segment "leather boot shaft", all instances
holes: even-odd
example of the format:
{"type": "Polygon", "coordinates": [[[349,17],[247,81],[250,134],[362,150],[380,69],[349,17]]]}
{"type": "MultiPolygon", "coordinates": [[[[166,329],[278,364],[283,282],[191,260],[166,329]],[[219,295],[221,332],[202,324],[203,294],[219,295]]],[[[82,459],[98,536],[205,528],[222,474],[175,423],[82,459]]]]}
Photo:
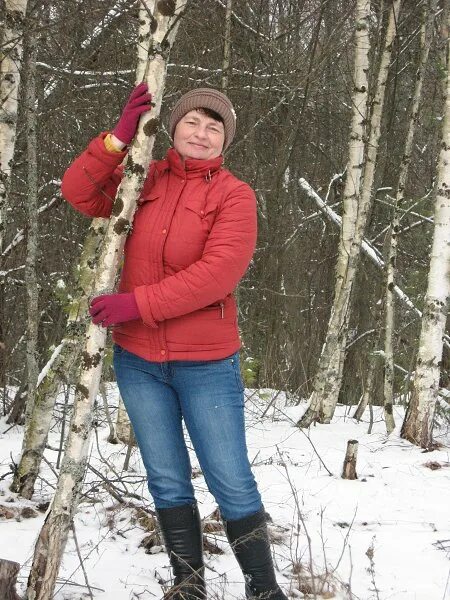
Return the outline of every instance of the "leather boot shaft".
{"type": "Polygon", "coordinates": [[[206,596],[204,577],[203,546],[201,520],[197,505],[194,504],[164,509],[157,509],[158,520],[165,543],[166,548],[174,574],[174,585],[164,598],[168,600],[204,600],[206,596]]]}
{"type": "Polygon", "coordinates": [[[272,600],[288,600],[277,584],[273,563],[264,508],[255,514],[235,521],[224,521],[226,534],[238,562],[244,575],[246,583],[246,595],[247,599],[272,600]]]}

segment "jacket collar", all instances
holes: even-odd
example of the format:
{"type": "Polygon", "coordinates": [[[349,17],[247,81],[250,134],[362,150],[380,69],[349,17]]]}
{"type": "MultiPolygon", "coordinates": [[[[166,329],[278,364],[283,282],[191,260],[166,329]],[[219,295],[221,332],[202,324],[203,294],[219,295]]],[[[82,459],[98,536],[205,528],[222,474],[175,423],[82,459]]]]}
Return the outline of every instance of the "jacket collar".
{"type": "Polygon", "coordinates": [[[200,177],[210,177],[215,173],[219,171],[223,163],[223,156],[221,155],[215,158],[207,160],[187,159],[183,162],[183,161],[178,153],[174,148],[170,148],[167,153],[164,161],[162,162],[166,163],[165,167],[178,176],[188,179],[200,177]]]}

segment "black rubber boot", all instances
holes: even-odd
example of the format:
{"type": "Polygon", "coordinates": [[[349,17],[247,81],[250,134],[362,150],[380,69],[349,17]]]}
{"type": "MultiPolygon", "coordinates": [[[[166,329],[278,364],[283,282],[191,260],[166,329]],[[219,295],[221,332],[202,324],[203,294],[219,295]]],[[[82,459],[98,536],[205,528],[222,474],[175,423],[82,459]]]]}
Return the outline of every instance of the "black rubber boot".
{"type": "Polygon", "coordinates": [[[158,520],[174,574],[174,585],[164,597],[168,600],[206,600],[206,592],[204,579],[203,548],[201,521],[197,504],[183,506],[165,509],[157,509],[158,520]]]}
{"type": "Polygon", "coordinates": [[[247,599],[274,600],[287,600],[287,598],[278,586],[275,575],[268,534],[265,512],[263,507],[259,512],[239,520],[224,521],[226,534],[238,562],[244,575],[246,583],[245,590],[247,599]]]}

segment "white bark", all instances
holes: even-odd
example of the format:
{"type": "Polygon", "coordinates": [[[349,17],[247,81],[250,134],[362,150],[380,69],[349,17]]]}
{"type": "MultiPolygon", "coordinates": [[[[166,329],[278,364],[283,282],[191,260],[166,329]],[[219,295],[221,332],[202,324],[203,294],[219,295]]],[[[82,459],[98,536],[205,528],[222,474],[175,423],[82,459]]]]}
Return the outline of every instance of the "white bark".
{"type": "Polygon", "coordinates": [[[137,84],[144,80],[146,69],[147,68],[149,52],[152,39],[151,32],[151,16],[154,12],[154,8],[155,0],[148,0],[140,3],[139,14],[138,46],[137,51],[137,58],[136,75],[135,79],[137,84]]]}
{"type": "MultiPolygon", "coordinates": [[[[97,395],[102,368],[103,355],[106,338],[106,331],[92,323],[88,326],[80,376],[76,391],[72,418],[63,462],[56,492],[49,512],[42,528],[36,545],[33,563],[28,582],[28,600],[51,600],[58,571],[71,523],[76,507],[87,462],[93,403],[97,395]]],[[[177,0],[176,4],[159,2],[154,14],[153,36],[145,79],[153,93],[154,108],[141,119],[136,138],[130,149],[124,178],[119,186],[96,277],[95,293],[113,287],[126,236],[130,229],[137,199],[148,171],[157,130],[165,80],[168,55],[176,34],[180,13],[186,6],[186,0],[177,0]],[[159,8],[167,14],[162,14],[159,8]]]]}
{"type": "Polygon", "coordinates": [[[371,355],[367,375],[365,387],[363,389],[363,393],[359,403],[355,412],[353,418],[359,422],[363,415],[367,406],[372,403],[372,399],[374,390],[375,379],[376,373],[376,366],[377,356],[371,355]]]}
{"type": "Polygon", "coordinates": [[[436,0],[433,0],[428,7],[428,19],[425,9],[421,28],[421,52],[417,72],[411,110],[411,115],[400,170],[394,205],[394,213],[389,238],[389,244],[386,263],[385,339],[384,350],[385,354],[384,375],[384,410],[387,433],[391,433],[395,426],[393,414],[394,394],[394,337],[395,323],[394,288],[396,277],[396,267],[398,240],[398,234],[400,230],[400,213],[399,208],[403,205],[405,188],[412,154],[413,142],[418,119],[423,83],[432,37],[432,30],[436,8],[436,0]]]}
{"type": "Polygon", "coordinates": [[[95,273],[95,260],[106,229],[106,220],[94,218],[85,241],[77,270],[78,274],[77,283],[69,313],[66,331],[66,336],[54,351],[52,356],[39,375],[37,383],[37,391],[32,410],[27,420],[27,425],[22,445],[21,458],[13,479],[11,490],[28,499],[32,497],[36,480],[47,441],[52,419],[53,409],[61,383],[71,384],[74,379],[74,373],[78,364],[85,332],[83,322],[87,316],[88,297],[92,297],[95,273]]]}
{"type": "MultiPolygon", "coordinates": [[[[372,199],[372,192],[381,126],[381,119],[393,42],[396,32],[396,26],[401,0],[393,0],[378,75],[373,104],[369,140],[367,146],[367,154],[364,161],[362,116],[367,117],[367,96],[365,105],[354,103],[354,113],[351,128],[347,177],[344,193],[344,213],[337,261],[335,292],[326,338],[319,361],[318,371],[315,378],[309,407],[299,422],[299,426],[308,426],[315,421],[326,423],[330,422],[337,404],[342,381],[350,311],[350,302],[363,238],[372,199]],[[361,176],[364,163],[364,177],[361,182],[361,176]]],[[[357,49],[355,60],[355,81],[357,69],[363,72],[362,88],[367,95],[367,77],[369,43],[367,29],[367,21],[363,27],[364,37],[357,49]],[[359,55],[364,58],[364,68],[361,67],[359,55]]],[[[359,0],[360,10],[365,10],[367,15],[368,3],[359,0]]]]}
{"type": "Polygon", "coordinates": [[[315,419],[325,420],[326,416],[322,412],[322,402],[327,394],[327,381],[331,382],[330,375],[334,379],[338,378],[338,373],[333,373],[336,364],[340,363],[339,357],[335,356],[341,345],[336,337],[336,328],[334,321],[339,320],[340,306],[340,291],[345,272],[344,253],[349,254],[357,219],[357,208],[364,155],[364,145],[365,123],[367,118],[369,50],[370,46],[368,24],[370,12],[370,2],[366,0],[358,0],[356,5],[355,22],[356,20],[355,41],[354,89],[352,99],[352,116],[349,146],[349,158],[347,166],[347,175],[344,192],[344,216],[342,222],[336,280],[335,299],[329,322],[327,337],[319,361],[318,371],[313,386],[313,391],[308,409],[299,424],[307,425],[315,419]]]}
{"type": "MultiPolygon", "coordinates": [[[[151,16],[154,11],[154,0],[147,0],[147,2],[142,2],[140,6],[139,16],[138,47],[137,57],[136,78],[135,84],[138,84],[145,79],[145,73],[148,63],[149,50],[152,39],[151,34],[151,16]]],[[[119,440],[126,444],[134,444],[134,436],[129,418],[121,397],[119,397],[119,402],[116,420],[116,435],[119,440]]]]}
{"type": "MultiPolygon", "coordinates": [[[[425,298],[421,332],[412,395],[402,427],[400,436],[426,449],[432,446],[432,431],[435,408],[438,395],[443,343],[450,293],[450,60],[447,64],[445,112],[443,123],[443,137],[438,168],[438,180],[435,203],[434,221],[435,221],[427,290],[425,298]]],[[[447,38],[447,58],[450,51],[450,38],[447,38]]],[[[450,29],[450,18],[446,23],[450,29]]]]}
{"type": "Polygon", "coordinates": [[[2,249],[5,226],[6,206],[15,144],[18,107],[18,98],[23,47],[23,36],[24,22],[27,5],[27,0],[4,0],[4,22],[1,27],[3,31],[1,40],[2,52],[0,63],[0,253],[2,249]]]}

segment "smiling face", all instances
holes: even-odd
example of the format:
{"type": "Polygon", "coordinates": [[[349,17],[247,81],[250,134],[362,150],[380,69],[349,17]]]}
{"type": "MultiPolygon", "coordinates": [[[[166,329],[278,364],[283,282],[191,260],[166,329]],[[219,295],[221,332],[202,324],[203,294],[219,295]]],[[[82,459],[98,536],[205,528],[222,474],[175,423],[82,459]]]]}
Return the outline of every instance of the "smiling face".
{"type": "Polygon", "coordinates": [[[175,128],[174,137],[174,147],[183,159],[191,158],[202,160],[206,160],[218,157],[222,152],[225,136],[223,123],[214,119],[206,114],[198,110],[192,110],[182,117],[175,128]]]}

